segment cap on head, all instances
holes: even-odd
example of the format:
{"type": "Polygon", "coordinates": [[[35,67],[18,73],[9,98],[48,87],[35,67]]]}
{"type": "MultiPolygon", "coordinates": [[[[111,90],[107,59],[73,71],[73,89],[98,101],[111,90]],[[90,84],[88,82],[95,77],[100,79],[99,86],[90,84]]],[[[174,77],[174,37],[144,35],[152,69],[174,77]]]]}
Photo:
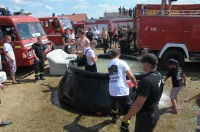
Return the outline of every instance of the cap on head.
{"type": "Polygon", "coordinates": [[[171,64],[177,65],[178,63],[178,61],[174,59],[169,59],[167,63],[167,65],[173,65],[171,64]]]}
{"type": "Polygon", "coordinates": [[[144,62],[148,63],[152,65],[156,65],[158,63],[158,59],[156,55],[152,53],[148,53],[144,55],[143,56],[141,62],[143,63],[144,62]]]}

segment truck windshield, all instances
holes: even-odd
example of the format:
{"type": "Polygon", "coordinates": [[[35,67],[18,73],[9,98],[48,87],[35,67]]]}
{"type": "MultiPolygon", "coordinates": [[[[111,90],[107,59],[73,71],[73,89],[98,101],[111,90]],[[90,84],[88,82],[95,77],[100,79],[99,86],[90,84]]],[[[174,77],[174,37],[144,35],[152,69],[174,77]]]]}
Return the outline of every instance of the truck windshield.
{"type": "Polygon", "coordinates": [[[72,26],[70,20],[67,18],[59,18],[61,25],[63,29],[68,28],[66,27],[72,28],[72,26]]]}
{"type": "Polygon", "coordinates": [[[21,39],[26,39],[33,38],[38,36],[42,36],[45,35],[44,31],[40,23],[38,22],[34,23],[23,23],[17,24],[17,29],[19,33],[21,39]]]}

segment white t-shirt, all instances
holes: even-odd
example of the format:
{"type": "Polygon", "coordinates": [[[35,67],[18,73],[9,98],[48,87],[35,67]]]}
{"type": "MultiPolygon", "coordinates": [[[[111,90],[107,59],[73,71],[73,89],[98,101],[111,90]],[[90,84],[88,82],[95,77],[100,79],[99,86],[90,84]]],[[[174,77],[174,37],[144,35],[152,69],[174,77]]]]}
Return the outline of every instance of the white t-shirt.
{"type": "Polygon", "coordinates": [[[97,30],[93,32],[94,38],[98,38],[99,36],[99,31],[97,30]]]}
{"type": "Polygon", "coordinates": [[[75,34],[73,33],[69,35],[69,39],[75,39],[75,34]]]}
{"type": "Polygon", "coordinates": [[[92,61],[91,57],[95,57],[95,54],[94,51],[90,47],[89,48],[84,48],[84,50],[83,50],[83,55],[85,55],[86,54],[86,58],[87,58],[87,63],[88,63],[88,65],[92,66],[94,63],[92,61]],[[88,52],[86,53],[86,51],[88,52]],[[88,51],[87,51],[88,50],[88,51]]]}
{"type": "Polygon", "coordinates": [[[109,62],[107,69],[108,67],[109,77],[109,92],[111,96],[122,96],[129,95],[129,88],[126,82],[126,73],[124,73],[128,70],[130,70],[130,68],[126,62],[117,58],[113,59],[109,62]]]}
{"type": "MultiPolygon", "coordinates": [[[[3,48],[4,52],[8,52],[8,53],[15,61],[15,57],[13,49],[11,45],[7,43],[4,43],[4,44],[3,48]]],[[[12,61],[10,59],[6,57],[7,62],[8,61],[12,61]]]]}

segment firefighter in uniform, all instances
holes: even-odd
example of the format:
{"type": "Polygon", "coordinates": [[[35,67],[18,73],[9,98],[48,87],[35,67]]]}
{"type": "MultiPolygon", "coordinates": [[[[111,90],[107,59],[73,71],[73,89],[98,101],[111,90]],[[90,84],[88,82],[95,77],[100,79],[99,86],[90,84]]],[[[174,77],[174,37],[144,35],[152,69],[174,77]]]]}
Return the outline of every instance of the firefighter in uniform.
{"type": "Polygon", "coordinates": [[[44,51],[45,49],[43,44],[42,43],[42,37],[40,36],[38,37],[37,38],[37,42],[32,45],[32,49],[34,57],[34,61],[35,73],[35,81],[36,83],[39,79],[41,80],[45,80],[44,75],[44,60],[45,62],[44,51]]]}

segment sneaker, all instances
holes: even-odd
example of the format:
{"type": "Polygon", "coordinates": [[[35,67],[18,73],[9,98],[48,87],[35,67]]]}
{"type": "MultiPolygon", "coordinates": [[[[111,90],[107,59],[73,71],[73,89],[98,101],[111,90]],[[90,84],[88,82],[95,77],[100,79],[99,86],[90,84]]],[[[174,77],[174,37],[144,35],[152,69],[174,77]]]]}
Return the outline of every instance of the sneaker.
{"type": "Polygon", "coordinates": [[[116,124],[116,123],[119,118],[119,116],[118,115],[114,115],[112,118],[112,123],[116,124]]]}
{"type": "Polygon", "coordinates": [[[39,82],[39,78],[36,78],[34,82],[35,84],[38,80],[39,82]]]}
{"type": "Polygon", "coordinates": [[[10,121],[3,121],[1,122],[0,123],[0,127],[1,127],[12,124],[12,122],[10,121]]]}
{"type": "Polygon", "coordinates": [[[130,120],[126,121],[128,122],[124,122],[122,121],[121,123],[120,132],[129,132],[129,128],[130,120]]]}
{"type": "Polygon", "coordinates": [[[45,80],[45,78],[43,77],[41,77],[40,80],[45,80]]]}

